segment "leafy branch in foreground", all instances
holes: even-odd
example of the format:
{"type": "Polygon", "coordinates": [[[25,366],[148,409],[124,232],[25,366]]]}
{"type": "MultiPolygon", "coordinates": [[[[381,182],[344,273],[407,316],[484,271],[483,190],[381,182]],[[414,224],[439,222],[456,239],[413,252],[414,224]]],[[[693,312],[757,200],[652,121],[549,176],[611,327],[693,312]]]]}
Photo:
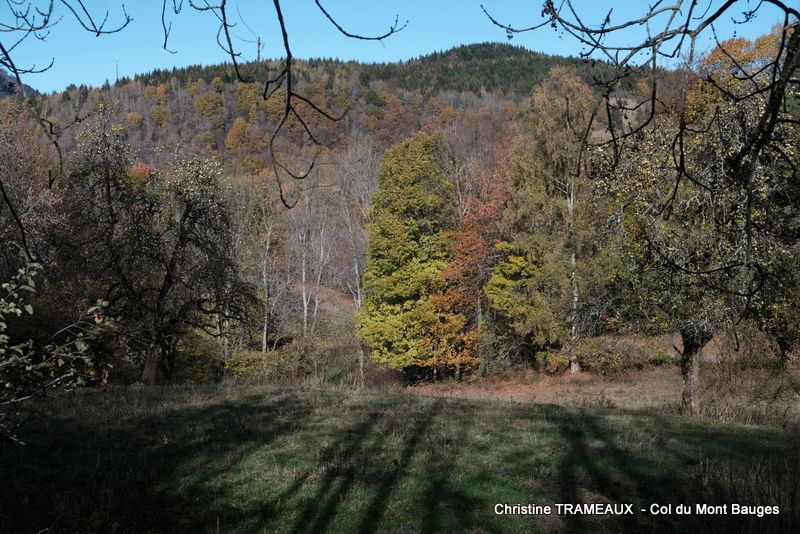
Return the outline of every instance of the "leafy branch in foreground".
{"type": "Polygon", "coordinates": [[[19,425],[20,403],[56,388],[70,388],[87,384],[101,379],[93,361],[93,355],[90,346],[112,322],[104,313],[107,303],[101,301],[89,309],[83,318],[51,335],[44,346],[39,346],[32,338],[19,342],[7,334],[10,321],[22,321],[34,315],[34,307],[28,302],[36,291],[36,278],[43,267],[37,263],[27,263],[11,280],[0,285],[0,439],[8,439],[21,443],[13,431],[19,425]]]}

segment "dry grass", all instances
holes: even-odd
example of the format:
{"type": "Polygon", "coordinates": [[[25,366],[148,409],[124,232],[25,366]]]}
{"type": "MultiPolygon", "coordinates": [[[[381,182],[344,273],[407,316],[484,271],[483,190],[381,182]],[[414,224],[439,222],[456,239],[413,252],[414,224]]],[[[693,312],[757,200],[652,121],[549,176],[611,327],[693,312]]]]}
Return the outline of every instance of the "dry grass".
{"type": "Polygon", "coordinates": [[[501,400],[519,402],[532,402],[573,406],[583,406],[602,405],[608,407],[622,407],[634,409],[641,409],[674,404],[679,400],[681,380],[679,370],[674,367],[649,369],[607,376],[591,373],[547,375],[528,368],[516,367],[498,375],[461,382],[448,381],[409,388],[409,392],[440,397],[452,397],[501,400]]]}
{"type": "MultiPolygon", "coordinates": [[[[678,414],[682,384],[679,367],[669,366],[605,375],[591,373],[547,375],[528,368],[518,367],[497,375],[462,382],[448,381],[407,388],[410,392],[426,396],[500,400],[526,403],[531,402],[583,407],[611,407],[657,413],[678,414]]],[[[784,427],[800,427],[800,391],[796,388],[800,381],[800,366],[794,365],[787,370],[768,366],[753,367],[738,361],[713,361],[707,359],[703,366],[702,417],[716,421],[784,427]]]]}

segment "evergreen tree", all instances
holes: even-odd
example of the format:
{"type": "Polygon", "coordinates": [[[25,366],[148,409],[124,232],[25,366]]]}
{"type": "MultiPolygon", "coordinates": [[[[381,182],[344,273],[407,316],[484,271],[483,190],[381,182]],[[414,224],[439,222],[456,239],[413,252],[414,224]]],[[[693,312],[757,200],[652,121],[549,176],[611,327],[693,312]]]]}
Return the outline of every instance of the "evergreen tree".
{"type": "Polygon", "coordinates": [[[383,366],[394,369],[431,366],[436,360],[436,310],[430,298],[443,283],[442,273],[450,254],[450,236],[457,223],[452,186],[442,172],[436,158],[441,140],[435,135],[419,134],[387,151],[379,177],[379,188],[375,196],[368,227],[370,236],[367,248],[367,265],[364,277],[365,301],[359,316],[358,335],[370,347],[373,360],[383,366]]]}
{"type": "Polygon", "coordinates": [[[576,163],[580,157],[583,132],[577,125],[587,124],[594,103],[591,88],[582,82],[575,71],[560,66],[550,70],[547,80],[533,90],[530,108],[523,114],[522,129],[513,148],[509,173],[510,194],[501,225],[506,239],[496,245],[503,258],[494,268],[484,289],[492,309],[493,350],[500,359],[536,361],[537,352],[569,341],[572,350],[571,367],[576,372],[579,368],[574,349],[579,333],[579,287],[585,262],[581,256],[588,234],[583,212],[586,189],[575,177],[576,163]]]}

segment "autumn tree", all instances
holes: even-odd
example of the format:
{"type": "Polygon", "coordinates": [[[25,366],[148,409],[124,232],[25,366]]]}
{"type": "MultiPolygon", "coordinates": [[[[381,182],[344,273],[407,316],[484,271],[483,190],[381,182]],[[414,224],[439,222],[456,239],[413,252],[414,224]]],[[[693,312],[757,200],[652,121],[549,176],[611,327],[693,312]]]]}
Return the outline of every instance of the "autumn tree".
{"type": "Polygon", "coordinates": [[[632,287],[639,287],[647,296],[638,300],[652,320],[665,322],[682,336],[680,353],[683,378],[683,410],[694,415],[700,411],[699,391],[701,351],[718,331],[734,329],[742,319],[761,313],[780,330],[783,321],[781,307],[792,307],[792,276],[786,267],[797,253],[797,237],[791,233],[792,209],[784,198],[797,179],[792,154],[797,141],[796,125],[789,114],[779,111],[756,159],[739,159],[743,145],[764,120],[763,110],[769,95],[741,98],[760,83],[766,83],[775,74],[753,55],[756,48],[752,43],[738,40],[721,44],[695,68],[700,76],[693,80],[682,113],[686,129],[677,140],[669,131],[672,118],[660,117],[631,141],[622,145],[618,163],[611,162],[604,173],[609,195],[616,197],[620,210],[617,224],[628,237],[627,256],[632,287]],[[676,158],[681,158],[680,169],[675,168],[676,158]],[[781,204],[790,211],[775,211],[781,204]],[[765,298],[777,306],[765,305],[765,298]],[[777,290],[786,284],[788,291],[777,290]]]}
{"type": "Polygon", "coordinates": [[[247,131],[248,126],[246,120],[241,117],[237,117],[228,131],[225,140],[225,145],[226,149],[232,152],[235,152],[242,148],[246,141],[247,131]]]}
{"type": "Polygon", "coordinates": [[[550,71],[548,78],[533,91],[531,116],[527,118],[528,134],[535,138],[533,155],[539,168],[536,172],[541,179],[551,182],[562,196],[565,207],[562,232],[569,257],[570,303],[567,320],[570,342],[570,368],[573,373],[581,369],[576,354],[576,345],[579,334],[579,310],[580,298],[577,261],[582,238],[579,220],[586,217],[580,212],[586,208],[578,197],[579,190],[586,191],[586,187],[579,187],[579,173],[574,167],[581,164],[581,145],[583,137],[583,125],[588,123],[594,103],[593,94],[588,85],[582,82],[575,72],[561,67],[556,67],[550,71]]]}
{"type": "Polygon", "coordinates": [[[0,212],[0,274],[4,279],[16,273],[19,263],[20,252],[40,257],[48,254],[48,237],[61,222],[58,206],[62,200],[60,192],[52,186],[49,173],[55,162],[46,148],[45,141],[31,119],[28,109],[21,101],[11,98],[0,100],[0,201],[3,207],[0,212]]]}
{"type": "MultiPolygon", "coordinates": [[[[800,248],[797,203],[793,201],[800,186],[797,153],[800,137],[797,125],[800,114],[796,92],[792,91],[788,97],[772,139],[767,139],[762,156],[752,171],[742,170],[737,182],[745,195],[743,231],[751,236],[744,242],[744,270],[758,265],[761,273],[743,289],[748,295],[744,304],[744,315],[755,320],[759,327],[773,338],[784,363],[800,337],[800,325],[797,320],[800,301],[794,268],[798,263],[800,248]]],[[[719,143],[740,141],[743,134],[757,127],[760,112],[768,102],[751,96],[756,87],[767,85],[772,74],[771,61],[781,48],[783,28],[778,24],[770,32],[752,41],[741,38],[734,38],[721,43],[697,64],[698,78],[687,99],[687,114],[696,121],[704,120],[729,130],[729,135],[717,135],[719,143]]]]}
{"type": "Polygon", "coordinates": [[[442,288],[430,297],[439,320],[435,326],[439,350],[438,367],[452,370],[457,380],[465,372],[483,364],[488,369],[483,349],[487,336],[484,319],[489,307],[483,288],[500,256],[493,244],[502,238],[499,224],[508,198],[506,166],[507,148],[512,129],[507,114],[500,110],[483,107],[458,113],[453,110],[442,113],[439,117],[450,117],[444,126],[441,161],[444,170],[453,187],[458,217],[457,228],[453,235],[452,253],[442,275],[442,288]]]}
{"type": "Polygon", "coordinates": [[[498,223],[501,218],[504,204],[507,199],[507,190],[504,176],[486,172],[473,177],[484,185],[477,194],[466,201],[466,212],[460,220],[459,228],[454,234],[453,251],[442,273],[442,287],[430,297],[438,318],[436,334],[439,338],[440,356],[436,363],[442,367],[452,369],[457,379],[465,372],[486,363],[486,356],[483,352],[487,334],[484,321],[490,307],[483,289],[489,278],[492,268],[500,258],[493,244],[502,237],[498,223]]]}

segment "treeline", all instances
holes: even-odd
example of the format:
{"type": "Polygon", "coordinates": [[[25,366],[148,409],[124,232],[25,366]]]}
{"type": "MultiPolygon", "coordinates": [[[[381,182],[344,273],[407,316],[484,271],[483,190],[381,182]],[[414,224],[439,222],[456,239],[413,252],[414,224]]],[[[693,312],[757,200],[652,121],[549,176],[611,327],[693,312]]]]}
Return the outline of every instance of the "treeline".
{"type": "MultiPolygon", "coordinates": [[[[750,328],[760,330],[770,342],[759,349],[763,358],[779,356],[784,365],[800,339],[798,270],[800,251],[798,143],[796,96],[777,116],[773,133],[759,140],[766,148],[762,157],[746,159],[746,140],[758,123],[764,103],[746,97],[751,85],[771,75],[762,65],[780,47],[778,36],[772,33],[754,42],[735,38],[707,55],[693,72],[683,72],[687,96],[683,108],[660,114],[643,127],[617,125],[630,135],[614,138],[600,128],[588,134],[595,148],[584,148],[585,129],[595,108],[593,92],[573,71],[556,66],[536,88],[517,122],[519,130],[511,145],[499,144],[484,173],[448,175],[440,137],[419,134],[386,152],[370,222],[365,279],[366,300],[359,317],[359,334],[380,364],[418,375],[461,374],[467,369],[495,370],[522,361],[554,370],[602,367],[621,355],[605,353],[582,342],[600,334],[680,334],[679,362],[684,376],[684,409],[697,413],[700,351],[715,336],[727,331],[733,338],[750,328]]],[[[665,363],[659,354],[650,363],[665,363]]]]}
{"type": "MultiPolygon", "coordinates": [[[[506,44],[487,43],[479,45],[465,45],[441,52],[437,52],[404,63],[367,64],[359,68],[362,82],[382,81],[409,90],[427,94],[443,91],[471,92],[478,94],[485,91],[501,93],[505,95],[528,95],[532,87],[545,80],[551,68],[558,66],[570,67],[576,70],[583,81],[588,83],[610,79],[614,74],[612,67],[603,61],[586,61],[576,58],[556,56],[529,51],[525,48],[506,44]]],[[[624,85],[626,89],[631,89],[637,80],[632,79],[624,85]]]]}
{"type": "MultiPolygon", "coordinates": [[[[465,169],[489,147],[501,141],[516,113],[514,102],[491,94],[450,93],[426,97],[374,83],[366,88],[334,71],[328,78],[318,73],[312,83],[300,82],[300,90],[323,109],[351,109],[343,122],[333,123],[309,115],[308,124],[318,138],[330,146],[309,180],[294,184],[295,209],[283,211],[271,173],[265,142],[281,113],[278,97],[264,101],[258,84],[226,83],[219,77],[146,85],[136,81],[95,89],[78,87],[34,101],[32,110],[8,100],[2,114],[7,134],[6,169],[11,203],[17,207],[28,243],[42,269],[31,302],[36,314],[10,318],[8,346],[33,340],[41,353],[53,332],[63,338],[88,310],[103,302],[103,317],[120,318],[110,339],[93,345],[97,353],[91,368],[82,359],[76,363],[81,372],[101,375],[102,360],[114,366],[111,375],[123,380],[218,380],[224,373],[249,374],[265,370],[264,352],[277,352],[271,362],[284,358],[277,371],[302,376],[312,372],[321,379],[362,380],[367,356],[353,336],[354,309],[361,304],[366,221],[383,147],[421,129],[450,131],[453,137],[474,130],[464,146],[458,164],[465,169]],[[361,352],[359,371],[353,370],[352,352],[361,352]],[[201,210],[215,209],[211,223],[201,210]],[[174,190],[184,180],[191,191],[174,190]],[[39,126],[25,116],[42,118],[39,126]],[[188,174],[178,180],[178,166],[188,174]]],[[[4,211],[2,278],[8,281],[20,266],[19,225],[4,211]]],[[[302,153],[309,143],[297,121],[292,121],[279,143],[283,154],[302,153]]],[[[24,373],[9,380],[16,387],[24,373]]],[[[19,361],[24,370],[30,357],[19,361]]]]}
{"type": "MultiPolygon", "coordinates": [[[[360,84],[366,86],[376,83],[426,95],[447,91],[479,93],[485,91],[506,95],[527,95],[533,86],[542,81],[553,66],[572,67],[579,71],[582,79],[587,82],[609,79],[614,73],[611,66],[601,61],[585,61],[578,58],[557,56],[531,51],[523,47],[498,42],[458,46],[452,49],[433,53],[406,61],[383,63],[362,63],[332,59],[316,58],[299,61],[297,67],[301,81],[306,82],[337,76],[346,79],[351,76],[357,76],[360,84]]],[[[227,84],[234,84],[238,79],[232,65],[224,64],[211,66],[194,66],[154,71],[136,76],[132,79],[145,85],[157,85],[175,80],[184,85],[193,80],[218,78],[227,84]]],[[[255,63],[249,62],[240,65],[240,72],[245,79],[255,79],[267,69],[274,72],[280,68],[277,62],[255,63]]],[[[128,84],[130,79],[124,78],[116,86],[128,84]]],[[[631,80],[625,87],[631,89],[637,80],[631,80]]]]}
{"type": "MultiPolygon", "coordinates": [[[[383,64],[360,64],[330,60],[307,60],[296,64],[297,88],[315,104],[335,116],[348,109],[343,122],[335,123],[311,113],[309,125],[321,143],[331,145],[345,141],[352,131],[358,131],[375,138],[382,149],[423,129],[438,129],[457,112],[483,107],[504,107],[509,118],[513,118],[519,105],[529,96],[531,89],[545,78],[549,69],[557,65],[573,66],[585,82],[610,75],[610,68],[602,63],[585,63],[580,60],[540,54],[507,45],[486,44],[461,47],[408,62],[383,64]]],[[[129,130],[131,147],[148,163],[160,165],[164,147],[175,147],[218,156],[231,171],[254,173],[270,165],[266,155],[266,140],[282,113],[282,100],[277,94],[265,102],[261,84],[239,82],[230,64],[156,71],[99,88],[72,87],[41,100],[42,114],[54,123],[52,129],[66,151],[73,146],[73,124],[95,112],[98,105],[110,106],[110,113],[129,130]]],[[[309,142],[297,120],[292,116],[282,142],[293,151],[309,142]]],[[[243,64],[240,69],[245,79],[259,79],[263,69],[278,68],[277,64],[266,62],[262,64],[243,64]]]]}
{"type": "MultiPolygon", "coordinates": [[[[573,350],[572,361],[557,354],[560,348],[576,348],[578,339],[609,332],[623,333],[633,328],[632,317],[616,304],[624,298],[625,268],[619,261],[625,245],[609,223],[617,206],[600,188],[599,181],[576,176],[583,138],[571,124],[587,124],[595,105],[592,90],[570,69],[557,67],[549,72],[547,81],[536,87],[518,122],[518,130],[510,142],[497,144],[476,162],[473,172],[452,171],[454,157],[441,136],[420,134],[388,151],[385,157],[370,222],[367,269],[364,278],[367,297],[360,316],[359,334],[372,349],[373,358],[386,366],[414,373],[459,374],[480,368],[489,373],[522,362],[559,369],[595,365],[594,354],[581,362],[573,350]]],[[[667,324],[649,328],[655,333],[667,331],[667,324]]]]}

